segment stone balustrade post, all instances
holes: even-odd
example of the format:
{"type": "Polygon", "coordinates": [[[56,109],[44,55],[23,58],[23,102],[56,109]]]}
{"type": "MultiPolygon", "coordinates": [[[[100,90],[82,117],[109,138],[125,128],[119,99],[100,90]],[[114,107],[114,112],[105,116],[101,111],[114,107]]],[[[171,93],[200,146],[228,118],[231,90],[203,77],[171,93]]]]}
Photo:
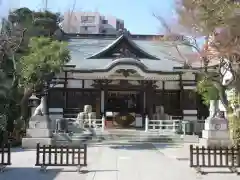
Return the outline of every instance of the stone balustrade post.
{"type": "Polygon", "coordinates": [[[148,132],[149,119],[147,115],[146,114],[145,121],[145,132],[148,132]]]}
{"type": "Polygon", "coordinates": [[[102,133],[104,131],[105,127],[105,116],[103,114],[102,118],[102,122],[101,120],[102,126],[102,133]]]}
{"type": "Polygon", "coordinates": [[[173,121],[173,126],[172,130],[175,134],[176,130],[176,121],[175,120],[171,120],[173,121]]]}
{"type": "Polygon", "coordinates": [[[186,121],[182,121],[181,126],[182,124],[183,135],[186,135],[187,123],[186,121]]]}
{"type": "Polygon", "coordinates": [[[163,120],[160,120],[159,123],[159,130],[162,130],[163,128],[163,120]]]}

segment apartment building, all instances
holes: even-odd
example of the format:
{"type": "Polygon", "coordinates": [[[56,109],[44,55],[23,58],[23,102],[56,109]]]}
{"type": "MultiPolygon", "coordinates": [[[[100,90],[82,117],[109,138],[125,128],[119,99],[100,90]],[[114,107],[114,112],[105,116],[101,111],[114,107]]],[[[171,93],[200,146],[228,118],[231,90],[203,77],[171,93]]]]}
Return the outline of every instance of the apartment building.
{"type": "Polygon", "coordinates": [[[62,24],[63,30],[68,33],[72,33],[93,34],[116,34],[120,29],[124,29],[124,21],[117,18],[113,16],[104,16],[102,15],[98,12],[65,12],[64,15],[64,20],[62,24]]]}
{"type": "Polygon", "coordinates": [[[6,19],[8,16],[9,12],[16,9],[20,7],[20,0],[0,0],[0,29],[1,31],[3,19],[6,19]]]}

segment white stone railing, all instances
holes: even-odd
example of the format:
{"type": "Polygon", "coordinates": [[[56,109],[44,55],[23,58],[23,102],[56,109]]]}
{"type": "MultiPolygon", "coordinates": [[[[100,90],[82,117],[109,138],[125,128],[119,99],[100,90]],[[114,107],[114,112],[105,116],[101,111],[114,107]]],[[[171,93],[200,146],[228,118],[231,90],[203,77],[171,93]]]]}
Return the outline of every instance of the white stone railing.
{"type": "MultiPolygon", "coordinates": [[[[78,122],[77,118],[65,118],[63,119],[67,120],[67,127],[65,128],[71,131],[77,131],[78,128],[91,128],[95,130],[101,130],[103,132],[105,128],[105,119],[103,116],[102,119],[92,119],[83,124],[79,124],[79,120],[78,122]]],[[[57,126],[58,120],[61,120],[59,119],[55,119],[57,120],[53,120],[52,125],[52,127],[53,131],[57,131],[57,126]]]]}
{"type": "Polygon", "coordinates": [[[87,123],[84,124],[84,128],[90,128],[90,127],[94,129],[95,130],[101,130],[103,132],[105,128],[105,118],[104,116],[100,119],[89,119],[87,123]]]}
{"type": "Polygon", "coordinates": [[[150,132],[148,131],[152,132],[151,131],[162,133],[162,134],[175,133],[180,130],[181,126],[181,121],[179,120],[149,120],[148,116],[147,118],[146,116],[145,123],[145,132],[150,132]]]}

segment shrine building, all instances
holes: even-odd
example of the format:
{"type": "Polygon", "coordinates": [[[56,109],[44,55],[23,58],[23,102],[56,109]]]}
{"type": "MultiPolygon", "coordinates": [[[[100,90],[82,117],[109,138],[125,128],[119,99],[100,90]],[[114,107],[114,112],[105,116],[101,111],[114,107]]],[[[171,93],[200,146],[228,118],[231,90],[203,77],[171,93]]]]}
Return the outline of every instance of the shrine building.
{"type": "MultiPolygon", "coordinates": [[[[197,74],[188,69],[184,68],[184,62],[177,60],[181,58],[176,49],[172,46],[172,42],[161,41],[162,36],[146,35],[131,35],[122,34],[118,36],[114,35],[88,34],[64,34],[68,40],[71,57],[71,61],[65,66],[63,73],[57,75],[52,81],[47,95],[49,116],[54,119],[61,117],[76,117],[79,112],[83,111],[84,105],[92,105],[93,112],[96,112],[97,119],[103,116],[119,116],[129,114],[142,119],[142,126],[143,128],[146,114],[150,119],[154,119],[154,115],[158,111],[159,107],[163,107],[164,113],[168,115],[169,119],[197,120],[207,116],[208,112],[207,108],[202,104],[201,97],[195,92],[197,78],[197,74]]],[[[188,53],[192,52],[192,48],[181,47],[181,52],[188,53]]]]}

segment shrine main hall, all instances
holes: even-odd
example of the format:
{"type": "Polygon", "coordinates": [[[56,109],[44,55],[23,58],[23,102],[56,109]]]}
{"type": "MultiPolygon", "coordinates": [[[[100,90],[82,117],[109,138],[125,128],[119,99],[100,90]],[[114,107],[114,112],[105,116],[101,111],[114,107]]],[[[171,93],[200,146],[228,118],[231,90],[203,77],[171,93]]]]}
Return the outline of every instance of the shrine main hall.
{"type": "MultiPolygon", "coordinates": [[[[99,119],[103,116],[121,121],[127,118],[125,117],[131,116],[131,124],[133,124],[136,118],[141,119],[139,127],[144,127],[146,114],[151,119],[164,119],[196,120],[205,118],[209,114],[206,106],[202,103],[201,96],[196,93],[197,74],[186,67],[177,51],[172,44],[176,40],[162,41],[163,36],[153,35],[142,35],[122,34],[118,35],[84,34],[64,34],[68,41],[71,58],[70,62],[65,67],[63,73],[57,75],[52,81],[47,96],[47,102],[49,114],[52,119],[63,117],[76,117],[79,112],[83,111],[85,105],[92,105],[92,111],[96,113],[96,117],[99,119]],[[164,118],[157,114],[160,110],[164,111],[164,118]]],[[[187,54],[192,52],[191,48],[180,46],[180,51],[187,54]]]]}

